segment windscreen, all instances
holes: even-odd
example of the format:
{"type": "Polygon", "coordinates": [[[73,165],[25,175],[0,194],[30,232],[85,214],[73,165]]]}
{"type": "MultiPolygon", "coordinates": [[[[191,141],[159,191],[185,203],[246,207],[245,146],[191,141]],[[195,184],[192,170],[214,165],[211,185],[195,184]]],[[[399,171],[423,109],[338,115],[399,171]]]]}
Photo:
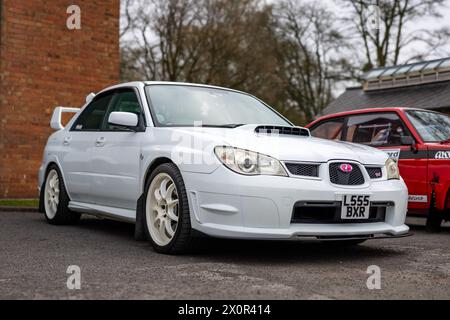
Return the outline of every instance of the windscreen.
{"type": "Polygon", "coordinates": [[[443,114],[435,112],[424,111],[418,110],[412,110],[406,112],[409,119],[425,142],[436,142],[443,141],[447,140],[450,136],[450,116],[443,114]]]}
{"type": "Polygon", "coordinates": [[[159,126],[204,126],[233,127],[248,124],[263,124],[270,125],[291,126],[290,122],[284,119],[273,110],[255,98],[246,94],[223,89],[219,89],[206,87],[175,85],[151,85],[146,87],[146,93],[159,126]]]}

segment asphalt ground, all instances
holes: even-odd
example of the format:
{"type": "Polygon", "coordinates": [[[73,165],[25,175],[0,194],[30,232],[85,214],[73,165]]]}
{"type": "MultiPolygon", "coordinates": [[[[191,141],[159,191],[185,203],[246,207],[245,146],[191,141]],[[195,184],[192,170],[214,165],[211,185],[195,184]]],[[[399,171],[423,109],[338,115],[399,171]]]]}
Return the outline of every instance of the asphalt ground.
{"type": "Polygon", "coordinates": [[[355,247],[342,247],[315,243],[205,239],[203,244],[195,253],[179,256],[162,255],[154,252],[149,243],[135,241],[133,237],[134,225],[84,216],[77,226],[54,226],[47,224],[43,215],[35,212],[0,212],[0,299],[413,299],[450,299],[450,225],[446,225],[440,234],[425,233],[422,220],[412,221],[410,225],[414,236],[407,238],[372,240],[355,247]],[[368,289],[367,280],[372,274],[367,274],[368,266],[379,266],[381,289],[368,289]],[[67,269],[74,265],[80,268],[80,289],[69,289],[67,269]]]}

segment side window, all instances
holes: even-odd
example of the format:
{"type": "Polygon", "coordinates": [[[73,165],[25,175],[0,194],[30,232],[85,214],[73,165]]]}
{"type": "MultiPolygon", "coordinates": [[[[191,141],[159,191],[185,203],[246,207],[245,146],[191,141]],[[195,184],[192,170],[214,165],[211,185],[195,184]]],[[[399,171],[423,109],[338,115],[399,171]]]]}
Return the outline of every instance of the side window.
{"type": "Polygon", "coordinates": [[[343,117],[338,119],[335,119],[326,121],[321,123],[313,128],[311,131],[311,135],[315,137],[334,140],[340,140],[342,132],[344,121],[343,117]]]}
{"type": "Polygon", "coordinates": [[[72,130],[79,131],[95,131],[100,130],[103,122],[103,120],[112,97],[112,94],[107,94],[94,99],[86,108],[79,117],[73,125],[72,130]]]}
{"type": "Polygon", "coordinates": [[[133,113],[137,115],[140,122],[143,121],[142,110],[135,92],[131,90],[121,91],[115,94],[112,100],[111,105],[107,112],[104,123],[104,130],[117,130],[115,129],[121,130],[110,124],[108,122],[109,115],[113,112],[128,112],[133,113]]]}
{"type": "Polygon", "coordinates": [[[376,147],[379,146],[401,146],[401,136],[408,136],[409,134],[402,121],[396,113],[375,113],[374,114],[370,114],[351,116],[348,118],[346,134],[344,138],[345,141],[364,144],[376,147]]]}

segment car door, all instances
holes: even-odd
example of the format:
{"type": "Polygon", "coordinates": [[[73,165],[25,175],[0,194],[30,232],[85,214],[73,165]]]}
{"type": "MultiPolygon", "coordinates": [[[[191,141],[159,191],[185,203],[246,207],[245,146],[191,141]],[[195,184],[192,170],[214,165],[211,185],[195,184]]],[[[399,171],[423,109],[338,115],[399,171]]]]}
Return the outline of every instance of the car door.
{"type": "Polygon", "coordinates": [[[343,140],[351,142],[360,143],[379,148],[387,153],[393,158],[398,161],[400,173],[408,187],[409,195],[409,202],[408,206],[411,211],[419,210],[427,208],[427,190],[428,186],[427,171],[427,149],[418,144],[417,149],[413,150],[411,146],[401,145],[401,136],[409,136],[413,139],[415,139],[404,122],[396,112],[378,112],[364,114],[352,115],[348,116],[343,132],[343,140]]]}
{"type": "Polygon", "coordinates": [[[95,173],[93,177],[91,192],[95,198],[96,204],[117,208],[130,209],[135,209],[140,189],[139,185],[141,141],[145,132],[145,122],[141,105],[138,97],[137,90],[133,88],[121,89],[115,92],[107,112],[102,126],[102,130],[96,133],[95,140],[95,146],[92,151],[91,162],[92,168],[95,173]],[[108,117],[113,111],[127,112],[131,112],[138,115],[139,122],[137,131],[115,126],[108,123],[108,117]]]}
{"type": "Polygon", "coordinates": [[[62,142],[61,165],[65,180],[65,184],[71,198],[70,200],[88,203],[94,202],[91,192],[92,175],[91,154],[94,147],[96,134],[101,128],[107,109],[112,98],[112,94],[101,94],[93,99],[93,101],[86,107],[75,121],[71,128],[65,134],[62,142]]]}

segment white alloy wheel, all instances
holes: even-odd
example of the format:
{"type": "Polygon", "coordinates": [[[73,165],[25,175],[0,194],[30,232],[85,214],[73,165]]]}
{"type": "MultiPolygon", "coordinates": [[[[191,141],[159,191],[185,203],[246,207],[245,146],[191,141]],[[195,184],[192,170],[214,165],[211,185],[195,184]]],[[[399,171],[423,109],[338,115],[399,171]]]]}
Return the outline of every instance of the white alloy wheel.
{"type": "Polygon", "coordinates": [[[169,244],[173,238],[177,229],[179,217],[179,200],[176,186],[172,178],[166,173],[160,173],[154,177],[149,187],[146,200],[146,220],[149,233],[155,243],[160,246],[164,246],[169,244]]]}
{"type": "Polygon", "coordinates": [[[57,172],[54,168],[48,173],[45,185],[44,201],[45,209],[45,213],[50,220],[54,218],[57,212],[59,203],[59,197],[60,193],[59,184],[59,177],[57,172]]]}

